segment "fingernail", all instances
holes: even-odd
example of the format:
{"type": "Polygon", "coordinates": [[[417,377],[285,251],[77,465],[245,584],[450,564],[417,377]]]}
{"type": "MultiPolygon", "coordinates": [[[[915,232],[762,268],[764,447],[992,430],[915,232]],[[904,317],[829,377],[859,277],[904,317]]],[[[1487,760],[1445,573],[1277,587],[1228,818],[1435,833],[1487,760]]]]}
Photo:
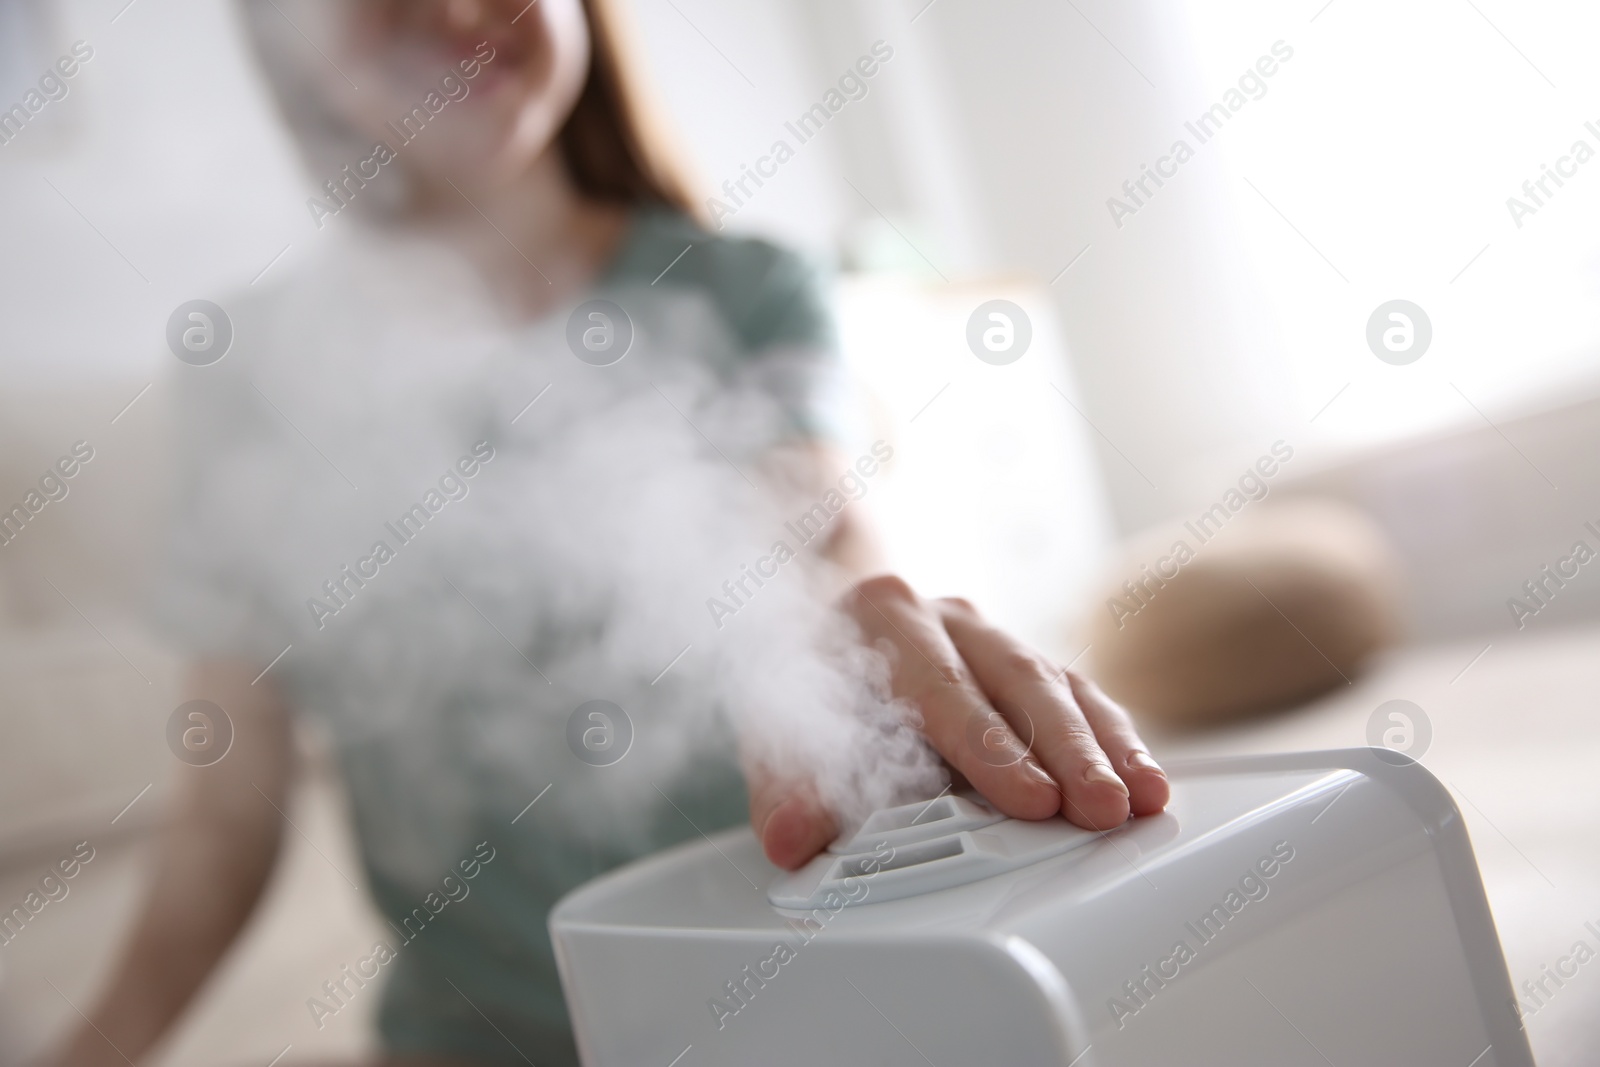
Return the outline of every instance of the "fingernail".
{"type": "Polygon", "coordinates": [[[1164,773],[1161,767],[1147,752],[1137,751],[1129,755],[1127,762],[1130,767],[1164,773]]]}
{"type": "Polygon", "coordinates": [[[1083,779],[1090,784],[1105,784],[1113,786],[1124,796],[1128,795],[1128,788],[1109,766],[1099,763],[1092,763],[1084,770],[1083,779]]]}

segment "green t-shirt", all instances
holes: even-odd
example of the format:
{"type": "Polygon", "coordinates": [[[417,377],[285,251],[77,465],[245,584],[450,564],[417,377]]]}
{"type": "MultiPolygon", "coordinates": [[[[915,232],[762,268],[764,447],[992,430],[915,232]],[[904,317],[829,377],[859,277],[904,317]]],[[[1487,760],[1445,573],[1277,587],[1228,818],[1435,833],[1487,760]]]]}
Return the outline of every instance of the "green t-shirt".
{"type": "MultiPolygon", "coordinates": [[[[431,472],[432,435],[464,444],[480,436],[495,443],[478,485],[537,461],[552,401],[536,402],[544,374],[569,394],[598,379],[560,346],[565,320],[522,334],[470,329],[483,314],[442,279],[449,272],[427,256],[373,255],[331,260],[275,293],[232,305],[235,350],[214,367],[180,367],[180,490],[168,567],[156,600],[159,620],[194,655],[269,661],[289,647],[271,675],[296,708],[324,721],[335,742],[372,895],[392,934],[343,972],[307,994],[307,1012],[327,1026],[356,998],[381,995],[380,1032],[391,1053],[556,1067],[577,1063],[546,923],[555,901],[590,878],[655,850],[744,821],[747,798],[724,729],[695,738],[684,772],[638,791],[624,818],[603,815],[608,771],[574,760],[563,743],[518,735],[520,702],[577,700],[533,666],[609,624],[606,605],[588,603],[533,558],[482,580],[464,576],[483,553],[515,561],[491,522],[469,537],[443,521],[401,548],[379,577],[352,584],[346,569],[382,516],[399,516],[417,487],[388,469],[431,472]],[[453,352],[494,351],[483,365],[509,368],[495,388],[439,374],[419,385],[394,352],[436,343],[453,352]],[[555,618],[516,614],[528,598],[556,603],[555,618]],[[540,364],[517,350],[542,345],[540,364]],[[381,720],[398,693],[406,707],[381,720]],[[320,598],[333,617],[306,612],[320,598]]],[[[842,435],[834,334],[818,278],[797,256],[761,241],[716,236],[665,210],[641,210],[593,295],[634,310],[633,328],[720,380],[759,390],[783,415],[786,437],[842,435]]],[[[617,366],[669,398],[672,389],[643,355],[617,366]]],[[[582,527],[585,504],[576,498],[550,521],[582,527]]]]}

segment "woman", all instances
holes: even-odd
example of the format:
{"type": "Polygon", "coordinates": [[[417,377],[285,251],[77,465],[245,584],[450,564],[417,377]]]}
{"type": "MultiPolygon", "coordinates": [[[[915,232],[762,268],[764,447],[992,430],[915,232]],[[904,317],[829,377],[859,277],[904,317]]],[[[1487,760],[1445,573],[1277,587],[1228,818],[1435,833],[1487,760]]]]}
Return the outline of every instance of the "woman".
{"type": "Polygon", "coordinates": [[[1106,829],[1165,806],[1168,783],[1121,711],[1091,684],[1011,640],[960,600],[926,600],[884,569],[857,508],[830,513],[791,576],[748,578],[767,518],[802,512],[852,470],[829,387],[832,337],[816,284],[795,257],[763,243],[709,235],[641,114],[608,0],[350,0],[328,5],[246,0],[247,22],[323,192],[306,206],[324,247],[318,262],[271,294],[232,304],[235,348],[216,366],[184,368],[187,486],[162,615],[195,657],[191,694],[224,709],[235,736],[220,763],[186,769],[146,907],[99,1002],[61,1059],[72,1064],[136,1061],[168,1030],[252,913],[284,835],[291,712],[320,713],[336,739],[372,893],[396,938],[305,998],[318,1028],[359,996],[378,996],[386,1061],[576,1063],[544,921],[559,895],[610,866],[748,817],[773,864],[794,869],[822,850],[844,821],[908,788],[928,790],[928,751],[1008,814],[1106,829]],[[585,753],[594,730],[629,733],[622,764],[585,753]],[[736,726],[743,771],[720,724],[696,712],[717,703],[736,726]],[[836,582],[835,608],[817,606],[822,579],[836,582]],[[570,718],[602,696],[614,713],[570,718]],[[679,609],[713,610],[690,629],[679,609]],[[845,649],[838,614],[856,624],[845,649]],[[362,991],[382,969],[383,993],[362,991]]]}

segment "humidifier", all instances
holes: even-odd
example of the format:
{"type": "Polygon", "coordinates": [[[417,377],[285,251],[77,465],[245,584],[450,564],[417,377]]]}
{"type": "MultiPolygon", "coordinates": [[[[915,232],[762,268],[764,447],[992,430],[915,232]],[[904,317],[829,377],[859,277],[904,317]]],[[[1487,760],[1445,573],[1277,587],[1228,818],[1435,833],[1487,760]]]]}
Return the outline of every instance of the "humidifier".
{"type": "Polygon", "coordinates": [[[574,891],[552,913],[551,928],[580,1051],[588,1067],[846,1065],[1306,1065],[1404,1064],[1408,1067],[1525,1067],[1533,1063],[1514,1008],[1509,979],[1461,815],[1443,787],[1420,765],[1383,749],[1213,760],[1171,766],[1170,808],[1106,832],[1006,818],[975,796],[950,795],[882,811],[798,872],[770,866],[749,828],[727,832],[626,866],[574,891]]]}

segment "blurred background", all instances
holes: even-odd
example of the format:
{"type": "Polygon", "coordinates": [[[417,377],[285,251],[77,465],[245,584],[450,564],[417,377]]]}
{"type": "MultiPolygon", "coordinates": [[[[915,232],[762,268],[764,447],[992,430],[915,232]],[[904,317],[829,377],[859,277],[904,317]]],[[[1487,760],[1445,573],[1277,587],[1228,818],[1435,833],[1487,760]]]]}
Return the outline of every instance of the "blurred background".
{"type": "MultiPolygon", "coordinates": [[[[1600,566],[1557,562],[1600,551],[1600,90],[1592,55],[1600,11],[1577,0],[1308,0],[1304,2],[1045,0],[633,0],[661,105],[689,146],[706,197],[719,197],[875,43],[893,51],[855,99],[723,221],[728,230],[773,236],[836,268],[845,351],[876,430],[899,456],[871,499],[899,568],[924,593],[961,593],[1065,662],[1102,665],[1114,694],[1149,704],[1162,755],[1380,744],[1396,700],[1405,700],[1410,751],[1451,787],[1471,829],[1515,982],[1537,979],[1600,921],[1600,796],[1591,783],[1600,746],[1600,566]],[[1181,605],[1176,593],[1143,604],[1126,589],[1204,514],[1269,454],[1282,462],[1186,575],[1235,567],[1265,588],[1260,650],[1297,648],[1311,675],[1243,701],[1274,713],[1240,720],[1187,704],[1148,676],[1208,650],[1133,631],[1181,605]],[[1033,335],[1024,356],[1001,367],[974,359],[965,330],[976,307],[998,298],[1023,308],[1033,335]],[[1395,299],[1422,310],[1430,340],[1402,364],[1369,343],[1369,319],[1395,299]],[[1283,567],[1316,576],[1300,602],[1276,601],[1261,545],[1299,544],[1283,567]],[[1364,620],[1346,653],[1321,651],[1338,641],[1340,604],[1364,620]]],[[[0,1055],[25,1058],[64,1026],[93,987],[134,905],[170,759],[161,737],[182,666],[141,627],[133,607],[163,496],[165,322],[179,303],[226,298],[309,255],[321,237],[303,205],[311,191],[246,53],[230,5],[197,0],[0,0],[0,108],[11,108],[76,41],[93,49],[63,98],[0,132],[0,506],[11,507],[79,440],[95,458],[0,557],[0,899],[7,909],[68,844],[89,839],[98,851],[68,895],[0,951],[0,1055]]],[[[161,1062],[174,1066],[342,1055],[369,1048],[359,1010],[314,1028],[298,994],[370,944],[376,920],[333,867],[350,851],[335,781],[313,765],[291,814],[297,827],[267,907],[161,1062]]],[[[1600,1014],[1600,967],[1522,1004],[1539,1061],[1578,1064],[1600,1014]]],[[[1227,702],[1229,682],[1172,669],[1227,702]]]]}

